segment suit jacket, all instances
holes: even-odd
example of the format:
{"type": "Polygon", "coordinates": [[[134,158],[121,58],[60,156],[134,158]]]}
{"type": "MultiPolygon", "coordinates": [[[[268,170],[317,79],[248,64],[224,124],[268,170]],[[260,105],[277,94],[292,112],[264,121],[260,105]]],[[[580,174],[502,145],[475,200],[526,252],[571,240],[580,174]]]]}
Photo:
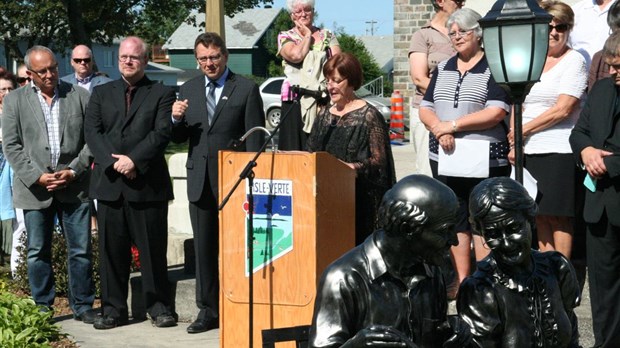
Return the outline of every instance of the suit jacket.
{"type": "Polygon", "coordinates": [[[36,183],[43,173],[48,172],[47,168],[52,167],[45,115],[41,107],[37,93],[32,85],[28,84],[5,96],[3,104],[2,128],[4,153],[15,173],[13,190],[15,207],[23,209],[42,209],[50,206],[54,198],[69,203],[85,202],[88,198],[90,151],[86,145],[83,132],[85,112],[90,94],[86,90],[62,81],[58,83],[60,138],[60,156],[55,170],[70,168],[76,172],[76,180],[70,183],[65,189],[50,192],[36,183]]]}
{"type": "Polygon", "coordinates": [[[596,192],[586,191],[584,214],[585,221],[589,223],[597,223],[606,209],[609,222],[615,226],[620,226],[620,149],[611,148],[606,139],[613,138],[616,144],[620,144],[620,132],[616,134],[616,123],[620,114],[615,112],[615,103],[618,96],[617,89],[612,78],[606,78],[595,83],[588,97],[579,119],[572,132],[569,140],[575,157],[579,165],[583,165],[581,161],[581,151],[589,146],[599,149],[615,152],[616,155],[605,157],[604,161],[608,173],[602,178],[597,180],[596,192]]]}
{"type": "MultiPolygon", "coordinates": [[[[105,76],[101,75],[96,75],[96,76],[92,78],[90,86],[88,91],[92,93],[94,87],[113,81],[113,80],[105,76]]],[[[75,75],[74,73],[65,76],[60,79],[64,81],[73,84],[77,86],[77,80],[75,75]]]]}
{"type": "MultiPolygon", "coordinates": [[[[189,147],[187,163],[188,198],[191,203],[199,200],[202,194],[207,176],[213,192],[218,198],[218,151],[229,149],[232,140],[240,138],[245,132],[254,127],[265,125],[265,120],[262,100],[259,93],[258,86],[252,81],[229,71],[221,96],[216,106],[215,114],[211,125],[208,124],[206,108],[206,83],[205,76],[198,76],[186,82],[180,89],[179,100],[187,99],[189,104],[182,122],[174,124],[171,139],[175,142],[183,142],[189,139],[189,147]]],[[[263,143],[264,133],[253,133],[241,148],[240,151],[258,151],[263,143]]]]}
{"type": "Polygon", "coordinates": [[[170,138],[171,127],[170,122],[171,108],[176,96],[173,89],[152,81],[145,77],[139,83],[126,117],[125,104],[125,92],[128,84],[121,79],[110,82],[94,89],[87,110],[84,130],[88,145],[94,155],[94,166],[91,180],[90,197],[108,201],[118,200],[121,196],[128,201],[136,202],[165,201],[173,199],[172,187],[164,153],[170,138]],[[111,154],[122,154],[127,156],[135,163],[137,174],[136,178],[130,180],[112,168],[116,160],[111,154]]]}

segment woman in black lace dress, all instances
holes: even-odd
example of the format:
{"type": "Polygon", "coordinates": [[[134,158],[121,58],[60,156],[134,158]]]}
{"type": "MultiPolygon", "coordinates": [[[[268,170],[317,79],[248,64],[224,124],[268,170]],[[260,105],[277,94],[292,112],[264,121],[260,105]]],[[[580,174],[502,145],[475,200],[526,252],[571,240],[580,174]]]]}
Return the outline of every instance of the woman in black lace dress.
{"type": "Polygon", "coordinates": [[[473,189],[469,202],[470,218],[473,227],[482,233],[485,243],[492,250],[488,257],[478,262],[476,272],[462,283],[458,292],[457,307],[459,314],[470,326],[474,335],[473,346],[487,348],[494,347],[511,348],[532,347],[579,348],[577,318],[573,310],[580,304],[580,289],[572,264],[560,253],[555,251],[539,252],[531,249],[532,228],[535,224],[537,207],[534,201],[520,184],[507,177],[497,177],[484,180],[473,189]]]}
{"type": "Polygon", "coordinates": [[[380,112],[365,101],[356,97],[354,91],[362,85],[362,66],[354,55],[347,53],[340,53],[329,59],[323,68],[323,73],[326,78],[331,104],[319,110],[306,145],[310,152],[325,151],[335,156],[356,171],[356,245],[361,244],[376,228],[376,213],[384,193],[395,183],[394,165],[389,138],[389,128],[380,112]]]}

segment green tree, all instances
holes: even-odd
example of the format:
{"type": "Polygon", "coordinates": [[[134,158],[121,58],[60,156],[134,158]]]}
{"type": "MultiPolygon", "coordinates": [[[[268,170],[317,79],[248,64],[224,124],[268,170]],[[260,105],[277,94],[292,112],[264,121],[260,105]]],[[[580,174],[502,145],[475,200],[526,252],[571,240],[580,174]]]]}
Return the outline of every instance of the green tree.
{"type": "Polygon", "coordinates": [[[283,76],[282,58],[277,55],[278,47],[277,37],[280,32],[288,30],[294,26],[294,25],[289,13],[285,9],[278,14],[273,25],[262,39],[262,43],[268,50],[271,57],[268,68],[268,73],[270,77],[277,76],[283,76]]]}
{"type": "MultiPolygon", "coordinates": [[[[206,0],[31,0],[5,0],[0,3],[0,32],[4,33],[3,40],[9,57],[22,58],[25,52],[19,42],[25,42],[28,48],[35,44],[45,45],[57,51],[62,52],[76,44],[91,46],[93,42],[111,44],[114,38],[137,34],[144,36],[148,43],[161,43],[171,34],[172,28],[176,28],[189,13],[191,9],[201,9],[203,13],[206,6],[206,0]]],[[[272,4],[274,0],[225,0],[224,5],[226,15],[231,16],[247,8],[253,8],[260,4],[272,4]]]]}
{"type": "Polygon", "coordinates": [[[351,35],[344,33],[340,28],[337,37],[342,51],[350,53],[356,56],[361,63],[365,82],[373,80],[383,75],[383,73],[373,56],[369,52],[362,41],[351,35]]]}

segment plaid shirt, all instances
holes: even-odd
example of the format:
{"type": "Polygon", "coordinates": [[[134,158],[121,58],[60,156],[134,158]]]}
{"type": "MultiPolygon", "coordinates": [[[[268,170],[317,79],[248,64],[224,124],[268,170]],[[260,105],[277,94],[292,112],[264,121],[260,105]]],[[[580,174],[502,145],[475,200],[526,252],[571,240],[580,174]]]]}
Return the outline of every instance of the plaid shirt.
{"type": "Polygon", "coordinates": [[[60,143],[59,106],[58,89],[55,88],[52,100],[51,105],[47,104],[45,97],[41,94],[41,90],[33,84],[35,90],[39,99],[42,110],[44,114],[47,128],[48,137],[48,141],[50,148],[50,156],[51,166],[55,171],[60,155],[60,143]]]}

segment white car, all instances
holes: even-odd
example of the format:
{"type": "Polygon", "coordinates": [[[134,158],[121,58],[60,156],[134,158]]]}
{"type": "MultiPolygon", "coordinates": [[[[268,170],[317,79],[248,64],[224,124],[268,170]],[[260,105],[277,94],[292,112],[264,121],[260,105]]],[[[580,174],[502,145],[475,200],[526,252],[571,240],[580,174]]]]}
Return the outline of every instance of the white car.
{"type": "MultiPolygon", "coordinates": [[[[279,124],[281,115],[281,87],[285,77],[273,77],[268,79],[260,85],[259,89],[263,102],[266,119],[266,125],[271,128],[275,127],[279,124]]],[[[355,92],[357,96],[365,100],[379,110],[384,117],[386,122],[390,123],[391,109],[391,100],[387,98],[376,96],[366,89],[362,87],[355,92]]]]}

